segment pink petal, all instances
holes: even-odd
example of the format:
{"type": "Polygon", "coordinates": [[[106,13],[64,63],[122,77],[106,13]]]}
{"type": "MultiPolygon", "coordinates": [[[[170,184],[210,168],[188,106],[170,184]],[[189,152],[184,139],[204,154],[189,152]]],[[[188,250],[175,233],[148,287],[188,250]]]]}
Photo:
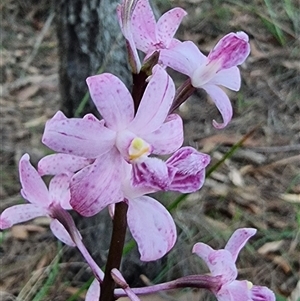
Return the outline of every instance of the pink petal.
{"type": "Polygon", "coordinates": [[[232,235],[228,241],[225,247],[225,250],[229,251],[232,255],[233,260],[236,261],[237,258],[240,251],[245,245],[250,238],[256,234],[257,230],[253,228],[240,228],[242,229],[237,229],[232,235]]]}
{"type": "Polygon", "coordinates": [[[129,200],[128,205],[128,211],[127,215],[128,225],[132,234],[138,245],[138,248],[141,255],[141,260],[148,261],[156,260],[162,257],[174,246],[176,239],[176,227],[172,217],[165,207],[154,199],[146,196],[143,196],[135,199],[129,200]]]}
{"type": "Polygon", "coordinates": [[[194,245],[192,252],[197,254],[201,258],[204,260],[212,274],[212,276],[222,276],[222,283],[224,284],[232,281],[236,279],[237,275],[237,271],[235,263],[232,259],[231,253],[226,250],[220,249],[222,250],[214,250],[206,244],[202,243],[198,243],[194,245]]]}
{"type": "Polygon", "coordinates": [[[75,172],[92,163],[93,161],[92,159],[88,159],[83,157],[73,156],[75,155],[64,154],[58,153],[60,154],[55,154],[49,155],[41,159],[38,164],[38,171],[41,176],[46,175],[54,175],[63,173],[68,172],[75,172]]]}
{"type": "Polygon", "coordinates": [[[160,59],[163,63],[165,65],[173,69],[190,77],[192,76],[193,72],[207,60],[206,56],[203,55],[198,48],[194,43],[190,41],[185,41],[187,42],[180,43],[172,49],[164,49],[160,51],[160,59]]]}
{"type": "Polygon", "coordinates": [[[111,74],[106,73],[89,77],[88,77],[86,81],[88,85],[91,97],[101,115],[105,121],[105,125],[112,130],[117,131],[125,129],[127,125],[131,122],[134,116],[134,106],[133,101],[131,95],[125,85],[115,76],[111,74]]]}
{"type": "Polygon", "coordinates": [[[225,69],[230,68],[234,66],[242,64],[248,56],[250,52],[249,37],[243,32],[239,32],[235,33],[230,33],[225,36],[221,39],[210,53],[208,57],[209,61],[216,61],[216,60],[220,62],[222,67],[220,68],[225,69]]]}
{"type": "Polygon", "coordinates": [[[127,128],[138,135],[141,135],[152,132],[156,130],[162,125],[166,118],[169,110],[172,104],[175,93],[175,87],[173,81],[163,68],[157,65],[153,68],[153,74],[148,85],[147,86],[135,117],[127,128]]]}
{"type": "Polygon", "coordinates": [[[252,301],[275,301],[276,299],[275,295],[271,290],[266,287],[262,286],[255,286],[255,285],[251,288],[250,292],[251,298],[252,301]]]}
{"type": "Polygon", "coordinates": [[[182,145],[183,141],[183,127],[182,120],[180,116],[176,114],[168,115],[164,123],[160,127],[160,128],[153,132],[145,135],[144,139],[151,145],[152,149],[152,153],[161,155],[173,153],[175,151],[182,145]]]}
{"type": "Polygon", "coordinates": [[[76,245],[65,228],[64,227],[58,220],[54,219],[51,221],[50,228],[51,230],[54,235],[61,241],[66,244],[70,246],[75,247],[76,245]]]}
{"type": "Polygon", "coordinates": [[[122,169],[122,159],[115,149],[100,157],[91,165],[84,168],[73,177],[71,181],[71,206],[83,216],[92,216],[99,212],[109,204],[116,203],[123,200],[123,195],[121,192],[121,181],[122,173],[120,172],[122,169]]]}
{"type": "Polygon", "coordinates": [[[25,222],[29,220],[33,219],[37,217],[49,215],[47,209],[41,207],[36,205],[37,204],[19,204],[21,205],[16,205],[8,208],[4,210],[0,216],[0,229],[4,229],[9,228],[15,224],[25,222]]]}
{"type": "Polygon", "coordinates": [[[115,133],[104,126],[102,122],[90,117],[81,119],[79,118],[71,118],[57,119],[55,115],[51,120],[47,121],[42,141],[47,146],[55,151],[74,155],[89,158],[94,158],[110,150],[114,144],[115,133]]]}
{"type": "Polygon", "coordinates": [[[151,7],[148,0],[139,0],[137,3],[132,15],[132,35],[135,42],[137,48],[145,53],[147,53],[151,45],[156,42],[156,23],[154,15],[151,7]]]}
{"type": "Polygon", "coordinates": [[[223,123],[219,123],[214,120],[213,121],[213,126],[218,129],[221,129],[225,127],[230,121],[232,117],[233,113],[231,103],[228,97],[224,91],[216,85],[211,85],[207,84],[203,86],[203,87],[212,99],[221,114],[223,119],[223,123]]]}
{"type": "Polygon", "coordinates": [[[48,191],[46,186],[41,177],[33,166],[31,165],[29,155],[25,153],[21,158],[19,164],[19,171],[20,181],[22,186],[22,190],[21,192],[23,197],[31,203],[38,205],[41,207],[46,207],[50,205],[50,201],[48,191]]]}
{"type": "Polygon", "coordinates": [[[218,72],[217,73],[209,82],[210,84],[217,85],[221,85],[227,88],[232,90],[237,91],[240,89],[241,82],[241,78],[239,69],[235,66],[228,69],[223,69],[218,72]]]}
{"type": "Polygon", "coordinates": [[[189,193],[194,192],[200,189],[204,183],[205,175],[205,167],[209,164],[210,160],[210,156],[206,154],[201,153],[197,151],[191,147],[183,147],[175,153],[166,161],[167,165],[176,168],[176,172],[173,180],[168,189],[168,190],[177,191],[184,193],[189,193]]]}
{"type": "Polygon", "coordinates": [[[165,190],[169,187],[173,179],[176,169],[171,166],[167,166],[165,162],[157,158],[151,157],[152,158],[147,158],[141,163],[137,163],[133,164],[133,179],[132,181],[134,186],[144,186],[153,189],[154,191],[165,190]]]}
{"type": "Polygon", "coordinates": [[[223,285],[219,291],[215,293],[218,300],[219,301],[248,301],[252,300],[250,296],[250,292],[247,281],[234,281],[227,284],[223,285]]]}
{"type": "Polygon", "coordinates": [[[85,299],[85,301],[92,301],[99,300],[100,296],[100,285],[98,280],[96,279],[94,279],[87,292],[85,299]]]}
{"type": "Polygon", "coordinates": [[[52,203],[60,204],[62,208],[67,210],[71,210],[72,208],[70,204],[70,197],[71,199],[70,192],[70,183],[71,175],[73,174],[60,174],[55,176],[54,176],[50,182],[49,187],[49,192],[50,198],[52,203]]]}
{"type": "Polygon", "coordinates": [[[157,32],[156,30],[157,37],[159,41],[164,43],[164,45],[168,48],[170,44],[172,39],[176,32],[183,18],[183,17],[187,15],[187,12],[181,8],[177,7],[172,9],[168,11],[160,17],[157,23],[157,32]]]}

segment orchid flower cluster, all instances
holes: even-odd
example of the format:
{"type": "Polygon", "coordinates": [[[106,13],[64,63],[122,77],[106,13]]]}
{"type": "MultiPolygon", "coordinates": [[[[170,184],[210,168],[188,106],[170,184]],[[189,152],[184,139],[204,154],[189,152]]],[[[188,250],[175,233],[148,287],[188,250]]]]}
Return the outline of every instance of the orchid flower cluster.
{"type": "Polygon", "coordinates": [[[232,118],[232,107],[228,97],[221,86],[238,92],[241,82],[238,66],[244,62],[250,51],[248,37],[244,32],[230,33],[222,38],[206,57],[192,41],[181,42],[173,37],[186,13],[182,8],[175,8],[162,15],[157,22],[148,0],[123,0],[116,10],[122,32],[126,40],[129,62],[133,76],[133,87],[131,93],[119,78],[108,73],[87,77],[87,84],[92,100],[103,119],[99,119],[90,113],[81,118],[67,118],[60,110],[46,124],[42,142],[56,153],[40,159],[37,170],[31,165],[29,155],[24,153],[19,163],[21,194],[28,203],[10,207],[2,212],[0,219],[0,229],[41,216],[51,217],[50,228],[55,236],[67,245],[77,247],[91,268],[95,278],[86,295],[86,300],[115,300],[126,295],[132,300],[138,300],[140,295],[181,287],[196,287],[210,290],[219,301],[246,301],[275,300],[273,292],[267,288],[253,285],[247,281],[236,280],[238,272],[235,264],[238,254],[250,237],[257,232],[253,228],[236,229],[223,250],[214,250],[209,246],[200,242],[194,245],[193,252],[204,260],[210,270],[210,275],[190,275],[168,282],[142,288],[130,288],[119,269],[127,224],[137,244],[141,261],[151,261],[159,259],[172,249],[176,241],[176,226],[170,213],[159,201],[147,195],[159,191],[195,192],[202,187],[205,177],[205,169],[210,161],[210,156],[188,146],[182,146],[184,137],[182,118],[174,111],[192,95],[196,89],[205,89],[222,115],[223,122],[213,121],[213,126],[219,129],[224,128],[232,118]],[[93,216],[108,206],[113,221],[114,229],[105,274],[97,265],[82,242],[82,238],[68,210],[74,209],[84,217],[93,216]],[[167,67],[186,75],[187,79],[178,89],[167,72],[167,67]],[[47,188],[42,178],[45,174],[53,176],[47,188]],[[144,52],[143,61],[139,58],[144,52]]]}

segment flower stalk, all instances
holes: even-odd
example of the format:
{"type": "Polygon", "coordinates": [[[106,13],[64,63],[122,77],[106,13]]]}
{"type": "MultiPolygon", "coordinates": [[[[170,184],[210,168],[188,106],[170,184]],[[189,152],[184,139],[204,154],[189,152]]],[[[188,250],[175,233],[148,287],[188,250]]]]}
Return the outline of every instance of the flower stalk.
{"type": "Polygon", "coordinates": [[[107,262],[105,270],[105,274],[103,282],[101,285],[101,295],[99,301],[112,301],[116,300],[114,296],[115,283],[111,275],[111,270],[115,268],[119,269],[121,261],[122,255],[125,239],[127,224],[127,213],[128,207],[127,203],[123,201],[115,204],[115,209],[113,221],[113,228],[111,240],[107,262]]]}

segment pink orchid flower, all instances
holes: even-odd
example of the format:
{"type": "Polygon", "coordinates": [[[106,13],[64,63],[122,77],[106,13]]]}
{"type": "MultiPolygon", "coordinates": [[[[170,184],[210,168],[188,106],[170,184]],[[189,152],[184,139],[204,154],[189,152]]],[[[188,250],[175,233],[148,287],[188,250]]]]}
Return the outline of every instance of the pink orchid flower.
{"type": "Polygon", "coordinates": [[[173,38],[184,16],[187,14],[186,11],[179,7],[171,9],[160,17],[157,23],[156,22],[155,17],[148,0],[138,0],[131,16],[131,26],[132,36],[137,48],[146,54],[145,60],[154,52],[163,49],[171,49],[180,43],[177,39],[173,38]]]}
{"type": "Polygon", "coordinates": [[[3,211],[0,217],[0,229],[4,229],[9,228],[15,224],[20,223],[42,216],[48,216],[52,218],[50,227],[54,235],[63,242],[71,246],[75,246],[75,244],[64,227],[56,218],[57,213],[66,210],[72,209],[69,202],[70,200],[70,191],[69,187],[70,175],[64,174],[56,175],[50,182],[49,187],[49,191],[38,173],[30,163],[30,159],[28,154],[24,154],[20,160],[19,165],[19,174],[22,187],[21,194],[29,203],[12,206],[3,211]]]}
{"type": "Polygon", "coordinates": [[[164,63],[166,65],[181,73],[185,74],[190,77],[191,85],[196,88],[202,88],[208,93],[216,105],[221,114],[223,119],[223,123],[219,123],[213,120],[213,126],[219,129],[223,128],[228,124],[232,117],[232,107],[229,98],[223,90],[218,86],[223,86],[229,89],[236,91],[240,90],[241,80],[240,73],[237,66],[243,63],[248,56],[250,52],[249,37],[243,32],[230,33],[221,39],[207,57],[201,53],[197,46],[190,41],[183,42],[177,45],[173,48],[167,51],[162,50],[160,57],[164,63]]]}
{"type": "MultiPolygon", "coordinates": [[[[158,189],[154,189],[152,185],[146,186],[151,182],[151,178],[144,182],[144,185],[133,185],[132,180],[132,165],[123,160],[121,161],[119,170],[121,185],[122,196],[120,200],[124,199],[128,205],[127,220],[128,225],[133,237],[137,242],[138,248],[141,255],[141,260],[145,261],[149,261],[158,259],[165,255],[174,245],[176,241],[176,228],[173,220],[169,212],[155,199],[144,195],[158,191],[158,189]],[[148,233],[147,237],[143,233],[148,233]]],[[[175,152],[166,162],[167,167],[174,176],[166,190],[173,190],[185,193],[193,192],[201,188],[204,182],[205,174],[205,169],[210,161],[210,157],[197,151],[191,147],[183,147],[175,152]]],[[[80,168],[83,164],[88,164],[88,162],[70,155],[64,154],[57,154],[45,157],[39,163],[39,170],[46,174],[55,174],[55,172],[61,173],[65,170],[74,172],[80,168]]],[[[91,204],[80,202],[81,212],[91,211],[95,212],[99,210],[97,201],[91,204]]],[[[100,174],[99,178],[95,176],[88,179],[90,187],[99,186],[99,181],[102,185],[105,180],[100,174]]],[[[108,189],[108,187],[104,182],[104,187],[99,189],[108,189]]],[[[74,184],[71,180],[71,192],[74,184]]],[[[88,189],[82,193],[89,194],[88,189]]],[[[76,210],[79,205],[77,201],[76,210]]],[[[113,207],[109,208],[113,211],[113,207]]]]}
{"type": "Polygon", "coordinates": [[[144,180],[148,179],[147,186],[153,186],[153,189],[165,190],[173,179],[172,171],[164,161],[148,156],[152,154],[164,155],[173,153],[182,145],[183,135],[182,120],[177,114],[167,115],[175,93],[175,89],[173,81],[161,67],[157,65],[153,69],[153,74],[146,89],[136,114],[134,112],[134,105],[131,95],[123,83],[116,77],[110,74],[104,74],[91,77],[87,79],[91,97],[104,120],[100,121],[90,114],[86,115],[83,119],[75,118],[68,119],[60,112],[47,122],[42,142],[55,151],[72,155],[77,158],[81,157],[95,161],[81,170],[72,179],[71,188],[72,198],[71,203],[72,207],[84,216],[92,216],[110,204],[122,201],[122,192],[120,191],[121,175],[120,169],[124,160],[134,166],[133,173],[134,185],[145,185],[144,180]],[[86,204],[92,205],[89,210],[86,204]]]}
{"type": "Polygon", "coordinates": [[[242,228],[235,231],[227,243],[224,249],[218,250],[214,250],[206,244],[200,243],[195,244],[193,248],[193,253],[195,253],[204,260],[211,272],[212,276],[218,278],[220,285],[218,289],[213,289],[212,291],[219,301],[259,301],[263,300],[268,301],[275,301],[275,296],[273,292],[266,287],[256,286],[246,280],[242,281],[236,280],[238,272],[235,263],[239,253],[249,239],[251,237],[256,234],[256,229],[250,228],[242,228]]]}

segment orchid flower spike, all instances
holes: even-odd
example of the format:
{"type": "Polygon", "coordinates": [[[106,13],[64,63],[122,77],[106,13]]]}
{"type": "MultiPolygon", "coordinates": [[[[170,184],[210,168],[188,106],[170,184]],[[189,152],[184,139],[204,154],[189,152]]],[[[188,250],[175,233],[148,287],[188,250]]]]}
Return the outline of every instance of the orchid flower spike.
{"type": "Polygon", "coordinates": [[[219,129],[223,128],[228,124],[232,117],[232,107],[229,98],[223,90],[218,86],[223,86],[229,89],[236,91],[240,90],[241,80],[240,73],[237,66],[242,64],[246,59],[250,52],[249,38],[245,32],[238,32],[236,33],[229,33],[220,40],[207,57],[200,52],[198,48],[193,42],[189,41],[184,42],[177,45],[168,51],[162,50],[160,57],[164,64],[190,77],[191,85],[196,88],[202,88],[207,92],[217,107],[221,114],[223,119],[223,123],[219,123],[213,120],[213,126],[219,129]]]}
{"type": "Polygon", "coordinates": [[[156,23],[153,11],[148,0],[138,0],[132,14],[131,29],[133,38],[137,48],[146,54],[145,60],[156,51],[160,51],[162,49],[171,49],[182,42],[174,38],[173,38],[184,16],[187,14],[186,11],[179,7],[171,9],[160,17],[157,23],[156,23]]]}
{"type": "Polygon", "coordinates": [[[139,73],[141,68],[141,64],[137,50],[133,39],[132,26],[132,15],[138,1],[139,0],[123,0],[123,2],[117,6],[117,14],[120,27],[123,34],[126,40],[129,60],[129,63],[132,69],[132,72],[137,74],[139,73]]]}
{"type": "Polygon", "coordinates": [[[21,195],[30,203],[12,206],[3,211],[0,217],[0,229],[4,229],[9,228],[15,224],[20,223],[42,216],[49,216],[52,220],[50,226],[53,233],[59,240],[71,246],[76,246],[65,228],[57,219],[57,215],[64,212],[66,210],[73,209],[70,205],[70,191],[69,187],[70,175],[66,173],[57,175],[50,180],[49,188],[49,192],[41,177],[31,164],[29,154],[24,154],[20,160],[19,165],[19,171],[21,186],[22,184],[21,195]]]}
{"type": "Polygon", "coordinates": [[[220,286],[216,289],[211,289],[219,301],[262,301],[260,300],[269,301],[275,301],[275,296],[273,292],[266,287],[256,286],[247,280],[241,281],[236,280],[238,272],[235,263],[240,251],[251,237],[256,234],[256,229],[250,228],[242,228],[235,231],[227,243],[224,249],[218,250],[214,250],[206,244],[200,243],[195,244],[193,248],[193,253],[195,253],[204,260],[211,272],[213,278],[218,277],[220,286]]]}
{"type": "MultiPolygon", "coordinates": [[[[173,81],[162,67],[156,65],[153,69],[153,74],[146,89],[136,114],[134,112],[134,105],[132,97],[123,83],[116,77],[110,74],[103,74],[91,77],[87,79],[91,96],[100,113],[104,119],[100,121],[90,114],[86,115],[83,119],[75,118],[68,119],[59,111],[46,125],[42,142],[55,151],[93,160],[93,163],[83,168],[72,178],[71,189],[72,198],[70,203],[74,209],[86,217],[96,214],[106,206],[123,200],[121,188],[122,161],[132,164],[133,177],[134,185],[142,185],[151,186],[155,189],[164,190],[169,186],[173,178],[173,172],[164,161],[148,156],[152,154],[165,155],[174,153],[183,143],[183,133],[182,120],[177,114],[167,115],[174,98],[175,90],[173,81]]],[[[38,167],[43,170],[43,165],[38,167]]]]}

